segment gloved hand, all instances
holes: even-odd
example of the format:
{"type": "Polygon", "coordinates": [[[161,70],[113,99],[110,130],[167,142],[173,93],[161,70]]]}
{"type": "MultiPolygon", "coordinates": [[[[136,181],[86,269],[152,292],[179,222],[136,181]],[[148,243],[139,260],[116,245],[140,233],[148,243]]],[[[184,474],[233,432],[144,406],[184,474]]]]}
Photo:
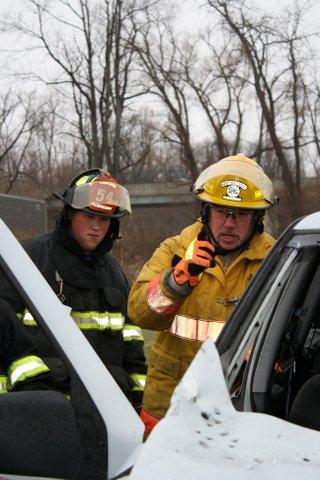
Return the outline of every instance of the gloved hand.
{"type": "Polygon", "coordinates": [[[200,275],[205,269],[214,265],[215,247],[208,241],[199,239],[200,235],[199,233],[198,239],[194,242],[192,254],[190,259],[181,259],[178,264],[174,268],[173,274],[175,280],[178,285],[182,285],[188,282],[192,287],[196,285],[200,282],[200,275]]]}

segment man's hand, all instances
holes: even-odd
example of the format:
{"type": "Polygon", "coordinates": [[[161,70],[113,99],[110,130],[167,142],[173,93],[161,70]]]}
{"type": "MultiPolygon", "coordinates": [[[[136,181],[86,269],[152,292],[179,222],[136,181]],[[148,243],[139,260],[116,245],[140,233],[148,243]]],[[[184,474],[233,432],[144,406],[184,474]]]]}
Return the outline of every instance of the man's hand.
{"type": "Polygon", "coordinates": [[[189,268],[188,269],[191,275],[198,275],[203,272],[207,268],[213,266],[214,262],[213,260],[215,252],[215,249],[213,245],[207,241],[203,240],[196,240],[194,246],[193,254],[190,260],[189,268]]]}
{"type": "Polygon", "coordinates": [[[200,281],[200,275],[205,269],[210,267],[214,265],[214,261],[215,249],[212,244],[205,240],[196,239],[193,245],[193,250],[190,259],[181,259],[175,267],[173,272],[175,281],[178,285],[182,285],[188,282],[191,287],[196,286],[200,281]]]}

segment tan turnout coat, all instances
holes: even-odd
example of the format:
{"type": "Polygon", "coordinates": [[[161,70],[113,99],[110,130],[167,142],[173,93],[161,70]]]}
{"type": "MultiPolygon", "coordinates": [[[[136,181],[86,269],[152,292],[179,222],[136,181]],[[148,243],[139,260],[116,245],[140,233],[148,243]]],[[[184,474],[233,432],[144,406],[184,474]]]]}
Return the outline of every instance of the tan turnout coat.
{"type": "Polygon", "coordinates": [[[220,256],[215,257],[216,265],[212,268],[205,269],[199,284],[193,288],[190,294],[183,298],[172,295],[163,284],[163,273],[172,267],[172,258],[176,254],[183,258],[190,242],[194,240],[202,227],[200,220],[184,229],[179,235],[166,239],[156,250],[150,260],[145,264],[131,290],[128,305],[128,313],[133,322],[142,328],[159,331],[155,339],[149,355],[149,365],[143,403],[143,408],[150,414],[161,419],[168,408],[173,391],[189,365],[205,338],[209,336],[215,339],[234,308],[236,301],[242,294],[264,258],[269,252],[275,241],[268,233],[255,233],[252,237],[248,248],[235,258],[225,271],[220,256]],[[150,296],[150,282],[158,276],[158,293],[150,296]]]}

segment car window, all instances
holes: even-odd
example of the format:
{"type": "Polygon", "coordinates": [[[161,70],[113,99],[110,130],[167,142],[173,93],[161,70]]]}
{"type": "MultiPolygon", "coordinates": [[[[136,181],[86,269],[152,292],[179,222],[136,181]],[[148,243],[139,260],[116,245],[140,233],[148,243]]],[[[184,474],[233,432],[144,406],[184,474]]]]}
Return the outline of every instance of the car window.
{"type": "Polygon", "coordinates": [[[298,391],[304,382],[314,374],[314,354],[316,350],[316,333],[318,329],[320,301],[319,291],[320,271],[319,263],[320,255],[319,248],[302,249],[273,316],[267,326],[264,334],[259,340],[259,351],[251,369],[252,373],[251,385],[247,391],[251,391],[251,401],[255,410],[268,412],[281,418],[288,418],[292,403],[298,391]]]}
{"type": "Polygon", "coordinates": [[[246,364],[246,360],[252,349],[253,344],[263,324],[271,314],[277,300],[281,294],[283,286],[293,267],[293,262],[298,253],[297,249],[288,248],[284,250],[280,260],[275,259],[272,266],[269,265],[265,272],[261,270],[260,277],[256,278],[246,291],[235,311],[227,323],[226,327],[229,331],[222,338],[219,338],[217,343],[221,357],[221,361],[223,366],[230,391],[233,392],[239,387],[239,376],[242,377],[243,369],[246,364]]]}
{"type": "Polygon", "coordinates": [[[266,297],[265,305],[261,302],[256,321],[261,324],[257,334],[248,340],[252,342],[247,344],[251,353],[243,360],[241,381],[236,385],[237,389],[234,393],[236,400],[242,409],[268,413],[283,419],[289,419],[292,405],[297,394],[305,382],[318,372],[319,357],[320,297],[318,293],[320,278],[320,249],[316,248],[296,248],[296,255],[272,294],[266,297]]]}

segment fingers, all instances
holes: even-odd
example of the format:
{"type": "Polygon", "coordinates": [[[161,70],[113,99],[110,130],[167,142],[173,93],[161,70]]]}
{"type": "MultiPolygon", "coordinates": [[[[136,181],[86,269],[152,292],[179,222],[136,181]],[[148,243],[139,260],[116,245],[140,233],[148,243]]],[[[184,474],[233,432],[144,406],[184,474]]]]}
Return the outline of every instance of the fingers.
{"type": "MultiPolygon", "coordinates": [[[[183,285],[188,282],[190,286],[194,286],[199,283],[200,279],[197,275],[201,272],[194,273],[191,271],[190,273],[190,261],[188,260],[182,259],[174,268],[173,272],[174,278],[177,284],[179,285],[183,285]]],[[[196,267],[196,265],[192,266],[196,267]]]]}
{"type": "Polygon", "coordinates": [[[215,251],[214,247],[210,242],[198,240],[195,242],[193,254],[191,261],[193,263],[197,265],[200,265],[207,268],[212,264],[213,258],[215,251]]]}

